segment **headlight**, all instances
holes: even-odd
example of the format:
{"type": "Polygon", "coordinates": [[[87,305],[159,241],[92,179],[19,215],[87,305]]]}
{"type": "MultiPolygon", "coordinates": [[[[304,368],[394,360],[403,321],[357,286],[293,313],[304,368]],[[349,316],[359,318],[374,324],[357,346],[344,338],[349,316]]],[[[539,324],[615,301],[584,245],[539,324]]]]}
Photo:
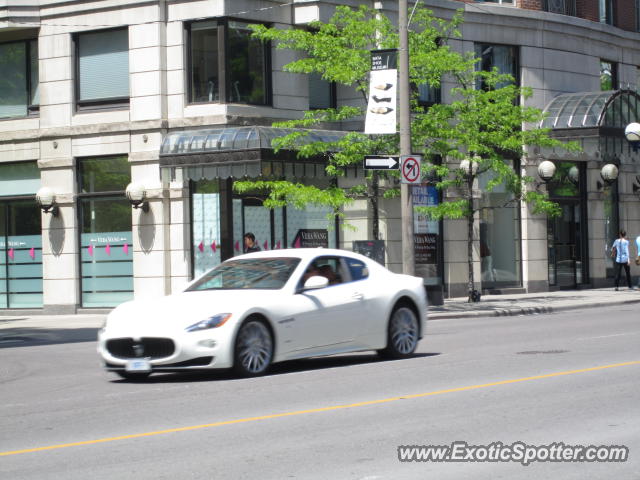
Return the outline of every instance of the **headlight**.
{"type": "Polygon", "coordinates": [[[218,314],[196,323],[190,326],[185,329],[187,332],[191,332],[208,329],[215,328],[222,326],[228,320],[231,318],[231,313],[221,313],[223,314],[218,314]]]}

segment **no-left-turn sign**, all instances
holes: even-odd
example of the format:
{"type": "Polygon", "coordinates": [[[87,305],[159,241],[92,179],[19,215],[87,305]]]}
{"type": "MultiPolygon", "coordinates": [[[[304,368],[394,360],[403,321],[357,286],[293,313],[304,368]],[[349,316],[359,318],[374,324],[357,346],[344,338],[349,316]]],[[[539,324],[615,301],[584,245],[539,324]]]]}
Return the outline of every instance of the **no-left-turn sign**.
{"type": "Polygon", "coordinates": [[[421,163],[422,157],[418,155],[407,155],[405,156],[401,156],[401,163],[400,167],[401,175],[401,179],[402,183],[406,183],[410,184],[421,183],[421,163]]]}

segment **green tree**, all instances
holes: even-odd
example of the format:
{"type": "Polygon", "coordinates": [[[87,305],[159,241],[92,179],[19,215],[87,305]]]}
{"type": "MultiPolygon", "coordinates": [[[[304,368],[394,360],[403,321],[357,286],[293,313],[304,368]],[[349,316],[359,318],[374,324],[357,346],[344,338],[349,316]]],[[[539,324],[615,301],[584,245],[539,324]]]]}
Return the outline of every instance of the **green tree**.
{"type": "MultiPolygon", "coordinates": [[[[415,88],[412,94],[412,148],[415,153],[422,153],[425,161],[424,169],[437,179],[436,184],[440,190],[455,189],[459,197],[449,197],[438,206],[419,208],[433,219],[467,219],[468,231],[469,301],[475,288],[473,273],[474,217],[479,207],[473,195],[473,185],[479,173],[490,172],[490,178],[486,191],[503,184],[513,195],[513,201],[531,202],[534,213],[558,214],[558,206],[549,200],[546,194],[530,187],[534,180],[515,171],[511,159],[522,157],[525,146],[556,147],[564,144],[549,137],[548,130],[535,128],[523,129],[524,125],[536,125],[542,118],[542,111],[524,106],[519,101],[531,95],[531,89],[514,85],[513,77],[493,71],[484,73],[476,68],[477,61],[472,54],[463,55],[449,48],[448,40],[460,36],[458,29],[463,19],[459,11],[450,22],[436,18],[431,11],[418,6],[412,15],[409,28],[410,84],[439,87],[443,78],[453,80],[452,102],[426,108],[419,105],[415,88]],[[458,167],[464,158],[471,159],[469,171],[465,173],[458,167]],[[439,158],[445,159],[440,165],[434,162],[439,158]]],[[[287,64],[285,70],[295,73],[319,73],[323,79],[351,87],[363,95],[363,105],[308,111],[299,119],[273,124],[280,127],[322,128],[337,122],[362,119],[366,109],[371,49],[398,48],[397,30],[385,15],[363,5],[356,9],[337,7],[334,15],[327,23],[313,22],[310,29],[281,29],[256,26],[253,34],[262,40],[275,42],[277,48],[294,50],[303,54],[303,58],[287,64]]],[[[361,163],[366,154],[396,154],[399,149],[399,135],[372,136],[350,131],[339,141],[307,143],[301,141],[305,133],[298,132],[276,139],[274,147],[296,150],[301,158],[324,154],[328,160],[327,173],[341,176],[345,167],[361,163]]],[[[366,183],[354,189],[346,190],[336,187],[326,190],[284,180],[236,182],[235,188],[240,191],[259,189],[268,193],[267,207],[291,204],[299,208],[309,203],[332,206],[336,213],[356,195],[367,195],[373,202],[377,197],[377,175],[369,174],[366,183]]],[[[382,194],[388,198],[398,194],[398,189],[387,188],[382,194]]],[[[570,149],[576,149],[576,145],[566,145],[570,149]]]]}

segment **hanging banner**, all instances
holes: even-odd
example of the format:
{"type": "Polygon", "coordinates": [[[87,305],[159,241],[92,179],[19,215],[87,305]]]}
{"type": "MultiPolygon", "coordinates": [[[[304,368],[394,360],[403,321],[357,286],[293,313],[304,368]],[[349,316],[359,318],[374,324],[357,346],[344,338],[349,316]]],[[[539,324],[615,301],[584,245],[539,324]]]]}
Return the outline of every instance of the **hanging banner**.
{"type": "Polygon", "coordinates": [[[397,54],[395,50],[372,51],[369,96],[365,121],[365,134],[393,134],[397,132],[397,122],[396,118],[397,106],[397,85],[398,81],[396,64],[397,54]]]}

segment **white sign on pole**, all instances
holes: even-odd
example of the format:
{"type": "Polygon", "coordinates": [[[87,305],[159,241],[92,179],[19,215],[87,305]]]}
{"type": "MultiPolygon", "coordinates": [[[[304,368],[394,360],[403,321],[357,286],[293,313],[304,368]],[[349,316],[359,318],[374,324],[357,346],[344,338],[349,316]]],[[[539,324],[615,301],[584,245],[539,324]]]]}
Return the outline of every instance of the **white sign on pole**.
{"type": "Polygon", "coordinates": [[[401,182],[408,184],[417,184],[421,183],[421,163],[422,157],[418,155],[406,155],[401,157],[401,162],[400,166],[401,176],[401,182]]]}
{"type": "Polygon", "coordinates": [[[365,134],[392,134],[397,132],[397,122],[396,118],[397,108],[396,104],[397,100],[397,69],[387,69],[383,70],[374,70],[370,72],[370,88],[369,97],[365,121],[365,134]]]}

